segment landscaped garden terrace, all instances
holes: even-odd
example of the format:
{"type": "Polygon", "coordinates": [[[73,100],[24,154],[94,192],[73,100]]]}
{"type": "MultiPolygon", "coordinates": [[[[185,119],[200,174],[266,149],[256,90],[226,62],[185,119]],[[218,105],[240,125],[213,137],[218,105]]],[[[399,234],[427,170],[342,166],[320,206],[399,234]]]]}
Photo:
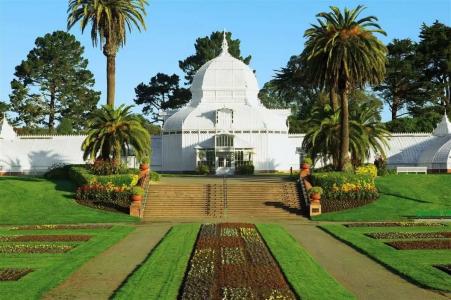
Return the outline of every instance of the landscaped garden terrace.
{"type": "Polygon", "coordinates": [[[174,226],[144,262],[124,283],[116,292],[113,298],[118,299],[282,299],[353,299],[354,297],[321,268],[312,258],[282,227],[275,225],[232,223],[206,224],[202,225],[188,224],[174,226]]]}
{"type": "Polygon", "coordinates": [[[132,227],[122,226],[100,225],[41,225],[6,227],[0,227],[0,299],[35,299],[39,298],[52,288],[60,284],[73,272],[90,259],[101,253],[119,241],[132,231],[132,227]]]}
{"type": "Polygon", "coordinates": [[[451,264],[451,227],[447,224],[434,223],[396,222],[388,222],[384,223],[353,223],[340,225],[330,224],[319,226],[333,236],[363,253],[410,281],[420,286],[450,292],[451,286],[450,268],[451,264]]]}

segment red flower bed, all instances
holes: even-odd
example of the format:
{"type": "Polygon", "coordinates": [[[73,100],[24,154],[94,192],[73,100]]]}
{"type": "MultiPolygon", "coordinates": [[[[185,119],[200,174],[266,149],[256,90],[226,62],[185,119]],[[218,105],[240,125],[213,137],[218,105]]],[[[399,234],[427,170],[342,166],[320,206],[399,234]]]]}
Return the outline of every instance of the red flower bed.
{"type": "Polygon", "coordinates": [[[0,268],[0,281],[16,281],[18,280],[29,273],[33,271],[32,269],[20,268],[0,268]]]}
{"type": "Polygon", "coordinates": [[[82,242],[87,241],[93,236],[89,235],[16,235],[12,236],[0,236],[0,242],[68,242],[72,241],[77,242],[82,242]]]}
{"type": "Polygon", "coordinates": [[[435,249],[451,249],[451,240],[416,240],[414,241],[399,241],[387,242],[386,244],[398,250],[412,250],[435,249]]]}
{"type": "Polygon", "coordinates": [[[113,226],[111,225],[95,224],[92,224],[88,225],[33,225],[19,226],[10,228],[10,230],[65,230],[69,230],[74,229],[72,230],[85,229],[109,229],[113,226]]]}
{"type": "Polygon", "coordinates": [[[215,300],[244,299],[296,299],[278,266],[254,225],[250,224],[228,223],[212,224],[203,225],[199,234],[194,251],[189,264],[189,269],[186,273],[181,295],[181,299],[211,299],[215,300]]]}
{"type": "Polygon", "coordinates": [[[365,235],[375,239],[420,239],[447,238],[451,238],[451,232],[380,232],[376,233],[366,233],[365,235]]]}
{"type": "Polygon", "coordinates": [[[364,223],[353,223],[345,224],[346,227],[410,227],[425,226],[427,227],[444,226],[443,224],[439,223],[416,222],[366,222],[364,223]]]}

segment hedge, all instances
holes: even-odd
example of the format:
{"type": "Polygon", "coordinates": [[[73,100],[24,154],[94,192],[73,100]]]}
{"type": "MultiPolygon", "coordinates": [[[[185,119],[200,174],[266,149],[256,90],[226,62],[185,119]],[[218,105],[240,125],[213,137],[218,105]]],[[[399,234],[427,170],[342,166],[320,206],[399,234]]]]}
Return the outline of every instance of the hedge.
{"type": "Polygon", "coordinates": [[[127,186],[136,184],[138,177],[139,170],[135,169],[128,169],[132,172],[128,174],[102,175],[93,175],[85,166],[75,165],[71,165],[68,170],[68,177],[78,186],[89,184],[96,182],[103,184],[111,183],[117,186],[121,186],[125,185],[127,186]]]}

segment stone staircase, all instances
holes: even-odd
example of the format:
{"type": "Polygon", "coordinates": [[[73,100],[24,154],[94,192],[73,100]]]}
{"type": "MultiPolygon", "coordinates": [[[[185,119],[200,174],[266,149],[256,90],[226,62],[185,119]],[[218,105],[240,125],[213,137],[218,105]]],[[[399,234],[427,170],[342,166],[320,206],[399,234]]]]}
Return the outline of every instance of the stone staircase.
{"type": "Polygon", "coordinates": [[[249,183],[215,184],[203,184],[199,183],[181,184],[157,184],[149,185],[145,202],[143,217],[144,221],[164,219],[184,218],[188,219],[205,218],[220,219],[225,217],[230,218],[263,218],[286,219],[298,218],[301,213],[301,203],[296,183],[292,182],[247,182],[249,183]]]}

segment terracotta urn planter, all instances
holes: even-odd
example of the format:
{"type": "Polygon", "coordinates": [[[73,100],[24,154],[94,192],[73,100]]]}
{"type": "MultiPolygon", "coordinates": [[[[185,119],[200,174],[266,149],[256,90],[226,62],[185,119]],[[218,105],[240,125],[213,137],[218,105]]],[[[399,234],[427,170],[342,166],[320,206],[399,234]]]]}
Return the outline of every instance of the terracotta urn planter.
{"type": "Polygon", "coordinates": [[[147,163],[141,163],[139,167],[141,171],[144,171],[149,169],[149,164],[147,163]]]}
{"type": "Polygon", "coordinates": [[[320,202],[321,196],[321,194],[319,193],[312,193],[310,196],[311,202],[320,202]]]}
{"type": "Polygon", "coordinates": [[[305,170],[309,170],[310,169],[310,165],[305,163],[304,162],[301,166],[302,169],[305,170]]]}
{"type": "Polygon", "coordinates": [[[131,195],[131,198],[132,202],[137,202],[142,201],[143,196],[141,195],[131,195]]]}

